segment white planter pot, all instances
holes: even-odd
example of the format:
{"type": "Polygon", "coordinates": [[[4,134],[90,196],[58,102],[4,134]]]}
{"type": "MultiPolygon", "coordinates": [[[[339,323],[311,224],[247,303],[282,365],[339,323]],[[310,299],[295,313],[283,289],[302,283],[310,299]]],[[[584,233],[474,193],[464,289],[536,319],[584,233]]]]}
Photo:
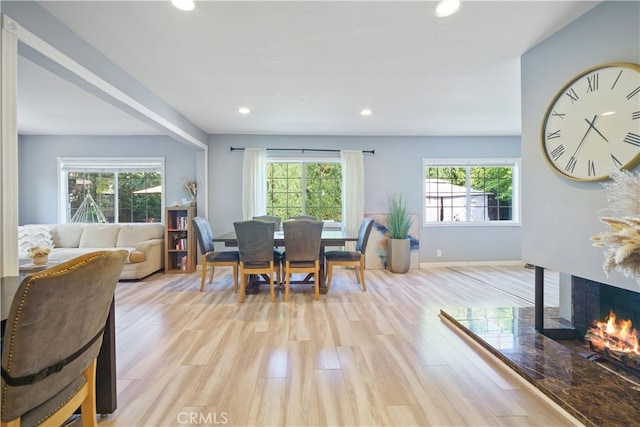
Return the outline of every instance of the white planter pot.
{"type": "Polygon", "coordinates": [[[405,273],[409,271],[411,258],[410,257],[410,238],[405,239],[389,239],[387,245],[387,261],[389,270],[394,273],[405,273]]]}

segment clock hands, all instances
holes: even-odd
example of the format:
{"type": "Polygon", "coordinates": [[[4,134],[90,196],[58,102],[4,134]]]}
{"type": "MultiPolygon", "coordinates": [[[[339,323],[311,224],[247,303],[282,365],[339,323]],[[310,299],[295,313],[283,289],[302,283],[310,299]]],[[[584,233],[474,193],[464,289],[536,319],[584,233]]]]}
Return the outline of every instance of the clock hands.
{"type": "MultiPolygon", "coordinates": [[[[592,128],[593,127],[591,123],[585,117],[585,121],[587,121],[590,125],[587,129],[579,144],[571,158],[572,159],[576,159],[575,158],[582,147],[585,141],[587,136],[592,128]]],[[[596,115],[593,120],[594,122],[597,116],[597,115],[596,115]]],[[[571,159],[570,161],[571,164],[571,159]]]]}
{"type": "Polygon", "coordinates": [[[596,128],[594,124],[597,117],[597,115],[596,114],[591,122],[589,122],[585,117],[585,121],[589,124],[589,129],[593,128],[595,132],[596,132],[607,142],[609,142],[605,136],[596,128]]]}
{"type": "Polygon", "coordinates": [[[583,146],[589,132],[593,129],[604,139],[608,142],[608,140],[595,128],[594,124],[597,117],[597,113],[591,121],[585,118],[585,120],[589,125],[586,131],[574,153],[570,158],[565,167],[565,170],[571,173],[573,173],[575,167],[577,162],[577,156],[579,152],[583,146]]]}

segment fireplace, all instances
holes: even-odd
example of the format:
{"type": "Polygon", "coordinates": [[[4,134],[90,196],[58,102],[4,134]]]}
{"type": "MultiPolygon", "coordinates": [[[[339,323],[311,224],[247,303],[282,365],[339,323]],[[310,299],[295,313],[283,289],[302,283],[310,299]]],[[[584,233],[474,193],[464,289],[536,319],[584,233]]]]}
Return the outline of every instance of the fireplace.
{"type": "Polygon", "coordinates": [[[634,335],[636,330],[640,324],[640,293],[573,276],[572,281],[573,322],[578,337],[584,339],[595,353],[611,362],[630,370],[640,377],[640,358],[636,352],[629,349],[631,341],[637,341],[637,337],[633,336],[629,339],[619,337],[619,331],[611,333],[611,329],[621,329],[628,328],[630,333],[634,335]],[[615,346],[627,348],[615,348],[615,346]]]}
{"type": "MultiPolygon", "coordinates": [[[[604,362],[598,354],[589,350],[583,339],[586,333],[596,320],[604,320],[612,308],[620,313],[618,318],[630,318],[640,330],[640,294],[576,277],[571,278],[573,295],[559,303],[573,306],[572,322],[565,321],[558,306],[544,306],[544,268],[535,266],[535,304],[531,307],[454,307],[441,310],[441,319],[466,334],[477,343],[511,368],[576,419],[575,425],[581,423],[587,426],[618,426],[637,425],[640,418],[640,382],[637,375],[608,362],[604,362]]],[[[551,281],[549,289],[561,288],[563,284],[551,281]]]]}
{"type": "Polygon", "coordinates": [[[593,326],[595,320],[604,320],[613,311],[619,319],[630,320],[637,328],[640,324],[640,293],[615,287],[579,277],[573,275],[572,282],[573,323],[578,336],[582,337],[586,334],[589,328],[593,326]]]}

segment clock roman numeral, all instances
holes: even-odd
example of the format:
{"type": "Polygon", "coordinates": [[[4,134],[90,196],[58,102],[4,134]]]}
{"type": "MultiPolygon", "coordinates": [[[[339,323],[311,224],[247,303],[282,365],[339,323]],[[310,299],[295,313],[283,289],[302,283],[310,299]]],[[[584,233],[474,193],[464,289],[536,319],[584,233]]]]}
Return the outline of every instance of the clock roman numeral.
{"type": "Polygon", "coordinates": [[[622,163],[612,154],[610,154],[615,167],[618,168],[622,166],[622,163]]]}
{"type": "Polygon", "coordinates": [[[562,113],[559,113],[554,110],[552,113],[552,116],[557,117],[561,118],[559,119],[564,119],[564,118],[566,114],[562,113]]]}
{"type": "Polygon", "coordinates": [[[570,173],[573,173],[577,162],[577,159],[573,156],[571,156],[565,168],[566,171],[570,173]]]}
{"type": "Polygon", "coordinates": [[[613,90],[617,83],[623,71],[624,70],[621,70],[615,80],[611,88],[611,90],[613,90]]]}
{"type": "Polygon", "coordinates": [[[640,119],[640,111],[636,111],[631,113],[632,117],[633,120],[637,120],[640,119]]]}
{"type": "Polygon", "coordinates": [[[572,105],[574,102],[578,101],[579,98],[577,94],[573,88],[572,87],[569,91],[565,92],[566,97],[567,95],[571,100],[572,105]]]}
{"type": "Polygon", "coordinates": [[[564,154],[565,150],[564,146],[562,145],[560,145],[557,147],[550,153],[554,160],[556,161],[564,154]]]}
{"type": "Polygon", "coordinates": [[[552,139],[558,138],[562,135],[560,135],[560,130],[558,130],[554,132],[547,133],[547,139],[551,140],[552,139]]]}
{"type": "Polygon", "coordinates": [[[595,73],[590,76],[587,76],[587,82],[588,84],[587,93],[596,91],[598,88],[599,73],[595,73]]]}
{"type": "Polygon", "coordinates": [[[628,94],[626,97],[628,100],[639,93],[640,93],[640,86],[638,86],[638,87],[628,94]]]}
{"type": "Polygon", "coordinates": [[[624,142],[640,147],[640,135],[638,135],[630,132],[624,137],[624,142]]]}
{"type": "Polygon", "coordinates": [[[595,169],[595,165],[594,161],[590,160],[588,160],[588,176],[595,176],[596,174],[595,169]]]}

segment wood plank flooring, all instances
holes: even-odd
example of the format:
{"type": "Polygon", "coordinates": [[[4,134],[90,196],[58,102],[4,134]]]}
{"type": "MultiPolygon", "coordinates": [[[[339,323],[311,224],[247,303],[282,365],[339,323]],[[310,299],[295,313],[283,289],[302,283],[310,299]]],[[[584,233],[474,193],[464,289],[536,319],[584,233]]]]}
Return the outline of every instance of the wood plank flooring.
{"type": "MultiPolygon", "coordinates": [[[[442,307],[525,306],[533,305],[533,271],[520,267],[455,267],[412,270],[403,276],[376,269],[366,271],[367,292],[361,291],[353,270],[336,269],[330,293],[314,302],[312,286],[292,286],[290,301],[285,303],[279,291],[276,302],[271,304],[267,287],[238,305],[230,269],[217,268],[213,283],[199,293],[199,273],[179,275],[157,274],[139,282],[120,282],[116,294],[118,411],[100,420],[100,426],[168,426],[191,425],[278,426],[566,426],[574,424],[512,374],[509,369],[485,355],[440,320],[438,313],[442,307]]],[[[547,304],[557,304],[557,279],[546,277],[547,304]]]]}

